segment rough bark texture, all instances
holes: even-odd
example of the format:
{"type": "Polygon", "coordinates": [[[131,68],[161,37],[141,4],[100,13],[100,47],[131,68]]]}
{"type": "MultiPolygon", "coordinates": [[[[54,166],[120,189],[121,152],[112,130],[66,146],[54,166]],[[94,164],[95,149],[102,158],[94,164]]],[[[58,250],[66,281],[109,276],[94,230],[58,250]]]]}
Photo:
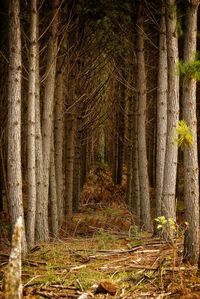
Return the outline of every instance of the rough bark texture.
{"type": "MultiPolygon", "coordinates": [[[[20,9],[20,4],[18,0],[11,0],[9,7],[10,28],[9,37],[9,67],[8,90],[8,149],[7,174],[9,198],[9,211],[10,215],[11,227],[12,231],[17,220],[21,215],[24,222],[23,206],[22,197],[22,184],[21,161],[21,42],[20,21],[19,17],[20,9]]],[[[23,243],[23,250],[26,250],[26,245],[25,234],[22,239],[23,243]]]]}
{"type": "Polygon", "coordinates": [[[158,74],[158,78],[157,101],[157,135],[156,158],[156,217],[161,216],[162,212],[162,196],[163,184],[164,168],[166,148],[167,121],[167,54],[166,35],[165,12],[165,5],[163,0],[162,7],[162,11],[160,27],[159,53],[158,74]]]}
{"type": "Polygon", "coordinates": [[[138,96],[138,153],[139,173],[140,195],[140,206],[141,210],[140,217],[141,227],[146,230],[151,230],[150,200],[149,195],[149,190],[148,167],[147,157],[146,140],[146,104],[147,99],[146,86],[146,72],[145,68],[144,47],[144,31],[143,27],[144,19],[142,9],[142,5],[141,2],[138,8],[137,32],[138,36],[137,37],[137,52],[138,74],[137,82],[138,96]]]}
{"type": "Polygon", "coordinates": [[[51,26],[51,35],[48,47],[47,60],[47,77],[45,82],[44,95],[44,102],[42,120],[42,131],[43,153],[43,159],[44,181],[44,187],[43,200],[44,204],[42,214],[44,221],[44,226],[40,228],[42,229],[41,233],[43,241],[48,241],[49,237],[48,220],[48,208],[49,186],[50,159],[51,145],[51,141],[53,129],[53,120],[54,102],[55,80],[56,68],[57,46],[58,18],[58,11],[60,0],[54,0],[53,3],[53,7],[52,16],[53,20],[51,26]]]}
{"type": "Polygon", "coordinates": [[[17,221],[14,230],[12,238],[12,247],[10,255],[9,262],[7,268],[5,272],[4,283],[4,298],[7,299],[18,299],[22,298],[22,291],[21,272],[22,264],[21,259],[22,247],[21,249],[22,240],[24,232],[23,220],[21,216],[20,216],[17,221]]]}
{"type": "MultiPolygon", "coordinates": [[[[188,78],[186,77],[183,82],[183,118],[187,123],[191,131],[193,138],[193,142],[191,146],[185,146],[184,151],[184,195],[186,211],[185,212],[186,219],[189,225],[188,229],[185,234],[184,247],[184,259],[192,264],[196,264],[199,256],[199,173],[198,164],[197,141],[197,127],[196,104],[196,82],[195,78],[188,78]]],[[[197,29],[197,14],[199,1],[196,1],[196,5],[188,5],[186,12],[186,29],[184,45],[184,62],[189,62],[193,60],[196,51],[197,29]]]]}
{"type": "Polygon", "coordinates": [[[57,192],[55,166],[55,161],[54,142],[54,138],[52,138],[51,154],[50,167],[50,214],[51,228],[51,232],[54,238],[55,236],[56,238],[58,231],[58,211],[57,192]]]}
{"type": "Polygon", "coordinates": [[[82,118],[80,115],[77,119],[77,130],[75,140],[74,139],[75,145],[74,161],[73,174],[73,209],[76,213],[79,209],[79,205],[80,191],[81,184],[80,186],[81,180],[80,182],[81,170],[81,142],[82,132],[81,128],[82,122],[82,118]]]}
{"type": "Polygon", "coordinates": [[[115,116],[115,133],[113,135],[113,156],[112,171],[112,175],[113,183],[116,184],[117,184],[117,177],[118,161],[118,114],[116,111],[115,116]]]}
{"type": "MultiPolygon", "coordinates": [[[[39,45],[37,42],[37,53],[36,58],[37,56],[36,67],[36,120],[36,138],[35,142],[36,150],[36,198],[37,196],[36,203],[36,219],[35,236],[37,241],[42,241],[44,240],[43,233],[43,229],[45,218],[44,220],[42,212],[44,208],[43,195],[44,188],[43,179],[43,162],[42,143],[41,122],[40,100],[40,85],[39,64],[39,45]]],[[[38,36],[38,28],[37,29],[37,38],[38,36]]],[[[38,23],[37,26],[38,27],[38,23]]]]}
{"type": "Polygon", "coordinates": [[[162,206],[162,213],[167,219],[169,218],[176,219],[176,210],[175,199],[176,183],[177,165],[178,147],[175,142],[176,136],[176,129],[178,124],[179,116],[179,78],[176,70],[178,62],[178,44],[177,31],[176,33],[177,26],[176,5],[175,0],[168,0],[166,8],[166,17],[167,39],[167,50],[168,72],[168,77],[167,114],[167,134],[166,151],[164,171],[163,187],[162,206]]]}
{"type": "Polygon", "coordinates": [[[35,143],[35,118],[36,96],[36,62],[37,56],[36,58],[37,52],[37,0],[31,0],[31,17],[30,40],[30,47],[29,70],[29,74],[28,107],[28,142],[27,146],[28,156],[28,200],[27,223],[26,227],[27,229],[27,238],[28,246],[30,247],[34,245],[35,237],[35,226],[36,204],[36,174],[35,143]]]}
{"type": "Polygon", "coordinates": [[[58,210],[58,214],[59,224],[61,224],[63,219],[64,211],[64,187],[63,170],[64,172],[63,163],[63,158],[64,136],[64,96],[63,92],[64,84],[64,76],[62,66],[60,66],[58,70],[57,76],[57,80],[55,96],[56,103],[55,104],[55,161],[56,183],[57,188],[58,210]]]}
{"type": "Polygon", "coordinates": [[[67,216],[68,220],[70,220],[72,216],[73,210],[73,176],[74,166],[75,146],[76,125],[76,115],[73,108],[73,110],[66,114],[67,121],[66,132],[67,143],[66,148],[66,204],[67,216]]]}
{"type": "MultiPolygon", "coordinates": [[[[125,124],[124,120],[125,102],[125,88],[124,84],[120,83],[119,86],[119,103],[118,122],[118,156],[117,179],[117,184],[121,185],[122,181],[123,166],[124,156],[124,141],[125,127],[124,129],[125,124]]],[[[124,70],[122,70],[121,72],[122,74],[123,79],[124,77],[124,70]]]]}
{"type": "MultiPolygon", "coordinates": [[[[127,157],[126,161],[127,167],[127,175],[126,194],[126,201],[128,205],[132,208],[134,207],[131,206],[132,200],[132,185],[133,173],[132,175],[133,167],[132,168],[133,160],[133,144],[134,120],[134,100],[133,96],[129,95],[127,101],[129,102],[127,103],[128,109],[128,121],[127,128],[128,132],[127,157]]],[[[136,212],[134,208],[133,211],[136,212]]]]}

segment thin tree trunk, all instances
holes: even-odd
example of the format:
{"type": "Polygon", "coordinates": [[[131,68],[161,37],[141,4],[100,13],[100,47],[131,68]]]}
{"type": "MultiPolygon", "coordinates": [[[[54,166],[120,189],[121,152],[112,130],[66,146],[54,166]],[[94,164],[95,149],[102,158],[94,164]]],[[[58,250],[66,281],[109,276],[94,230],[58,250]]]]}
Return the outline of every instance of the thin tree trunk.
{"type": "Polygon", "coordinates": [[[179,116],[179,78],[176,69],[178,61],[178,48],[177,27],[176,4],[176,0],[167,0],[166,15],[167,41],[167,50],[168,72],[168,80],[167,119],[167,135],[166,150],[164,170],[163,188],[162,205],[162,213],[167,219],[169,218],[176,219],[176,211],[175,198],[176,184],[177,164],[178,148],[175,142],[176,134],[176,128],[178,124],[179,116]]]}
{"type": "Polygon", "coordinates": [[[163,0],[162,5],[162,12],[160,26],[159,54],[158,71],[158,78],[157,101],[157,131],[156,162],[156,217],[161,216],[162,212],[162,198],[163,184],[164,168],[166,148],[167,121],[167,55],[166,34],[165,11],[165,4],[163,0]]]}
{"type": "MultiPolygon", "coordinates": [[[[9,67],[8,90],[8,157],[7,166],[9,201],[9,211],[11,223],[11,231],[13,232],[15,223],[20,216],[22,217],[22,221],[24,226],[24,215],[22,197],[22,183],[21,160],[21,67],[21,48],[20,15],[20,5],[19,0],[10,0],[9,7],[9,18],[10,22],[9,33],[9,67]]],[[[26,238],[23,232],[22,243],[22,250],[26,252],[26,238]]]]}
{"type": "MultiPolygon", "coordinates": [[[[55,96],[55,151],[55,161],[56,183],[57,188],[58,210],[58,214],[59,224],[61,224],[63,219],[64,213],[64,185],[63,170],[64,172],[63,163],[63,159],[64,137],[64,73],[63,66],[59,64],[57,76],[57,80],[55,96]]],[[[60,64],[64,61],[62,60],[61,60],[60,64]]]]}
{"type": "Polygon", "coordinates": [[[117,184],[117,177],[118,161],[118,114],[116,111],[115,116],[115,132],[113,138],[113,155],[114,157],[112,165],[112,179],[114,184],[117,184]]]}
{"type": "Polygon", "coordinates": [[[67,220],[71,220],[72,215],[73,211],[73,176],[74,166],[75,146],[76,125],[76,115],[73,108],[73,111],[71,111],[66,114],[67,122],[67,129],[66,133],[67,143],[66,148],[67,146],[66,153],[66,204],[67,216],[67,220]]]}
{"type": "MultiPolygon", "coordinates": [[[[44,222],[46,221],[44,217],[43,216],[44,205],[43,198],[44,191],[43,170],[43,162],[42,143],[41,122],[40,100],[40,85],[39,64],[39,44],[37,41],[37,46],[36,51],[37,51],[36,58],[37,58],[36,65],[36,118],[36,129],[35,127],[36,133],[36,138],[35,142],[36,150],[36,198],[37,196],[36,205],[36,219],[35,236],[37,241],[45,241],[43,229],[45,226],[44,222]]],[[[38,41],[38,29],[39,31],[38,24],[38,19],[37,22],[37,39],[38,41]]]]}
{"type": "MultiPolygon", "coordinates": [[[[133,137],[134,127],[133,129],[134,121],[134,99],[132,95],[129,95],[128,98],[128,104],[127,102],[128,108],[128,126],[127,124],[128,130],[128,136],[127,155],[126,163],[127,165],[127,175],[126,194],[126,201],[128,205],[132,208],[134,207],[131,206],[132,200],[132,196],[133,189],[132,191],[133,184],[132,186],[133,175],[132,170],[133,172],[133,141],[134,135],[133,137]]],[[[134,211],[135,212],[136,212],[135,208],[134,211]]]]}
{"type": "MultiPolygon", "coordinates": [[[[117,166],[118,164],[117,171],[117,184],[121,185],[122,181],[123,170],[124,152],[124,138],[125,130],[124,128],[125,124],[124,119],[125,101],[125,86],[121,83],[119,83],[119,102],[118,129],[118,161],[117,166]]],[[[123,69],[122,71],[122,77],[124,77],[125,76],[124,71],[123,69]]]]}
{"type": "Polygon", "coordinates": [[[50,210],[51,228],[51,232],[53,235],[53,237],[56,237],[58,233],[58,207],[57,196],[56,179],[55,164],[54,139],[52,134],[51,158],[50,163],[50,210]]]}
{"type": "Polygon", "coordinates": [[[42,130],[43,152],[43,159],[44,181],[44,191],[43,196],[44,208],[42,212],[42,216],[44,220],[44,224],[42,234],[42,238],[48,242],[49,237],[48,220],[48,208],[49,186],[50,159],[51,145],[51,141],[53,129],[53,120],[54,102],[55,80],[56,68],[57,46],[57,42],[58,22],[59,20],[58,15],[58,11],[60,0],[54,0],[53,3],[53,10],[52,15],[53,21],[51,25],[51,34],[50,41],[48,46],[47,61],[47,73],[48,73],[45,84],[44,93],[44,100],[42,120],[42,130]]]}
{"type": "Polygon", "coordinates": [[[37,38],[37,0],[31,0],[31,18],[30,47],[29,70],[29,80],[28,103],[28,162],[28,200],[27,223],[26,227],[27,229],[27,238],[28,246],[30,247],[34,245],[35,237],[35,226],[36,204],[36,169],[35,138],[35,123],[36,91],[36,72],[37,38]]]}
{"type": "MultiPolygon", "coordinates": [[[[196,79],[186,77],[183,82],[183,117],[190,129],[193,137],[193,142],[191,146],[185,146],[184,151],[184,197],[186,210],[185,211],[185,216],[189,225],[187,231],[186,229],[184,244],[184,259],[191,264],[195,264],[198,262],[199,254],[199,171],[198,164],[197,141],[197,126],[196,103],[196,79]]],[[[191,62],[195,58],[197,34],[197,14],[199,1],[194,1],[191,5],[187,4],[186,17],[186,28],[184,44],[184,62],[191,62]]]]}
{"type": "Polygon", "coordinates": [[[142,3],[140,3],[138,9],[137,32],[138,33],[137,40],[137,55],[138,71],[137,75],[138,103],[138,149],[139,173],[140,195],[140,206],[141,210],[140,213],[140,217],[141,227],[146,230],[151,230],[150,200],[149,195],[149,190],[148,167],[147,157],[146,140],[146,103],[147,99],[146,88],[146,72],[145,68],[144,45],[144,31],[143,27],[144,19],[142,9],[142,3]]]}
{"type": "Polygon", "coordinates": [[[79,209],[80,187],[81,187],[80,183],[81,183],[80,179],[81,173],[81,137],[82,133],[81,128],[82,118],[80,115],[77,119],[77,127],[75,141],[74,139],[75,145],[74,161],[73,174],[73,211],[77,212],[79,209]]]}

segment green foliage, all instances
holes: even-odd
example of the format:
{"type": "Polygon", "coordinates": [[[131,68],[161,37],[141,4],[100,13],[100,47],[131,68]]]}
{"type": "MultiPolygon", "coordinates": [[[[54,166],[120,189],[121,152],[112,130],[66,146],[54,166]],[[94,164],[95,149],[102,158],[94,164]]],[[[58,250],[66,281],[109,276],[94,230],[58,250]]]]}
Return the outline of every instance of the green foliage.
{"type": "Polygon", "coordinates": [[[200,61],[197,56],[192,60],[188,62],[180,61],[178,65],[179,74],[180,76],[183,80],[188,79],[197,79],[195,80],[200,81],[200,61]]]}
{"type": "Polygon", "coordinates": [[[186,221],[182,224],[184,225],[178,225],[175,221],[174,219],[170,218],[167,219],[165,216],[160,216],[154,219],[157,223],[157,228],[160,232],[161,230],[161,235],[168,240],[170,240],[173,244],[174,242],[176,237],[180,236],[182,237],[187,229],[189,224],[186,221]]]}
{"type": "Polygon", "coordinates": [[[178,136],[176,140],[176,143],[177,141],[179,147],[182,149],[186,146],[187,147],[188,147],[192,146],[193,142],[193,136],[190,129],[185,120],[180,120],[176,129],[178,136]]]}
{"type": "Polygon", "coordinates": [[[165,218],[165,216],[160,216],[154,219],[157,223],[157,229],[161,231],[162,235],[166,237],[167,239],[172,240],[176,234],[176,229],[177,229],[175,221],[171,218],[165,218]]]}

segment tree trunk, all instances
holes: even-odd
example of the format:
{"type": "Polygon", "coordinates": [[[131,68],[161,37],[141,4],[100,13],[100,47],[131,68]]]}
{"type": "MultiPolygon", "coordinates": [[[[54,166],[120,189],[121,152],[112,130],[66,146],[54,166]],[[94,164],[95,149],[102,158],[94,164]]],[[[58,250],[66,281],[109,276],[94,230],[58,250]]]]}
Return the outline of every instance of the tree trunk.
{"type": "Polygon", "coordinates": [[[28,142],[27,147],[28,153],[28,200],[27,223],[26,227],[27,229],[27,238],[28,246],[30,247],[34,245],[35,237],[35,226],[36,204],[36,169],[35,138],[35,123],[36,91],[36,62],[37,56],[36,58],[37,52],[37,0],[31,0],[31,19],[30,42],[30,47],[29,70],[29,80],[28,103],[28,142]]]}
{"type": "MultiPolygon", "coordinates": [[[[35,110],[36,116],[35,114],[36,120],[36,138],[35,142],[36,150],[36,198],[37,196],[36,203],[36,219],[35,236],[37,241],[44,241],[44,235],[43,228],[45,227],[44,222],[46,221],[44,217],[43,216],[44,205],[43,198],[44,191],[43,170],[43,163],[42,142],[41,124],[40,93],[40,85],[39,64],[39,44],[37,41],[37,46],[36,51],[37,51],[36,58],[37,58],[36,65],[36,112],[35,110]]],[[[37,22],[37,39],[38,41],[38,29],[39,31],[38,24],[38,19],[37,22]]]]}
{"type": "Polygon", "coordinates": [[[63,219],[64,213],[64,185],[63,170],[64,172],[63,163],[63,159],[64,137],[64,77],[64,69],[62,65],[64,59],[60,59],[58,62],[59,65],[57,75],[57,80],[55,96],[55,151],[55,161],[56,183],[57,188],[58,210],[58,214],[59,224],[61,224],[63,219]]]}
{"type": "Polygon", "coordinates": [[[147,95],[146,90],[146,72],[145,68],[144,45],[144,31],[143,27],[144,23],[144,18],[142,8],[142,3],[140,3],[138,9],[137,32],[137,55],[138,71],[137,76],[138,76],[137,80],[138,98],[138,150],[139,172],[140,196],[140,205],[141,211],[140,213],[141,227],[146,230],[151,230],[150,200],[149,195],[149,190],[148,167],[147,157],[146,140],[146,104],[147,98],[146,100],[147,95]]]}
{"type": "Polygon", "coordinates": [[[56,238],[58,231],[58,211],[57,192],[55,166],[55,161],[54,142],[54,138],[52,137],[51,155],[50,166],[50,214],[51,228],[51,232],[54,238],[55,236],[56,238]]]}
{"type": "Polygon", "coordinates": [[[160,26],[159,54],[158,71],[158,77],[157,100],[157,130],[156,161],[156,217],[162,216],[162,198],[163,184],[164,168],[166,148],[167,121],[167,55],[166,34],[165,11],[165,5],[163,0],[162,5],[162,12],[160,26]]]}
{"type": "Polygon", "coordinates": [[[23,224],[24,222],[21,216],[17,219],[14,230],[12,238],[12,247],[11,251],[8,265],[5,272],[4,283],[4,297],[2,298],[9,299],[21,299],[23,296],[23,290],[21,278],[22,270],[22,249],[21,245],[24,232],[24,228],[23,224]]]}
{"type": "Polygon", "coordinates": [[[113,157],[114,155],[112,166],[112,179],[114,184],[117,184],[117,177],[118,161],[118,114],[116,111],[115,116],[115,127],[114,129],[115,131],[113,135],[113,157]]]}
{"type": "Polygon", "coordinates": [[[72,215],[73,211],[73,176],[74,166],[75,146],[76,125],[76,115],[73,107],[66,115],[67,126],[66,135],[67,142],[66,147],[66,198],[66,204],[67,216],[67,220],[71,220],[72,215]]]}
{"type": "MultiPolygon", "coordinates": [[[[184,259],[191,264],[195,264],[198,262],[199,254],[199,173],[198,164],[197,141],[197,127],[196,104],[196,79],[186,77],[183,82],[183,117],[190,129],[193,137],[193,142],[191,146],[185,146],[184,151],[184,188],[185,212],[186,220],[189,225],[187,231],[186,229],[184,244],[184,259]]],[[[199,1],[195,1],[196,3],[192,5],[187,4],[186,17],[186,28],[184,44],[184,62],[187,63],[193,61],[195,57],[197,34],[197,14],[199,1]]]]}
{"type": "Polygon", "coordinates": [[[44,93],[44,100],[42,120],[42,130],[43,152],[43,160],[44,180],[44,184],[43,203],[44,201],[43,211],[41,211],[44,221],[44,225],[42,229],[42,237],[44,241],[48,241],[49,237],[48,220],[48,208],[49,186],[49,179],[50,163],[51,141],[53,130],[53,120],[54,102],[55,80],[56,69],[57,45],[57,40],[58,24],[59,20],[58,15],[58,11],[60,0],[53,1],[52,21],[51,26],[51,35],[48,47],[47,60],[47,76],[45,84],[44,93]]]}
{"type": "MultiPolygon", "coordinates": [[[[124,129],[125,124],[124,119],[125,101],[125,88],[124,84],[120,83],[119,84],[119,103],[118,122],[118,161],[117,166],[118,164],[117,171],[117,184],[121,185],[122,181],[123,170],[124,152],[124,141],[125,127],[124,129]]],[[[122,75],[123,79],[125,77],[124,70],[122,70],[122,75]]]]}
{"type": "MultiPolygon", "coordinates": [[[[126,193],[126,201],[129,206],[129,207],[133,208],[131,204],[132,202],[132,196],[133,190],[132,191],[133,184],[132,186],[133,175],[132,170],[133,172],[133,166],[132,168],[133,160],[133,141],[134,135],[133,137],[134,127],[134,99],[132,95],[128,95],[128,100],[127,98],[128,104],[127,102],[128,108],[128,118],[127,131],[128,129],[127,135],[128,133],[127,157],[126,161],[127,167],[127,174],[126,193]]],[[[134,207],[133,211],[136,212],[135,208],[134,207]]]]}
{"type": "Polygon", "coordinates": [[[167,135],[166,150],[164,170],[163,186],[162,207],[162,213],[167,219],[169,218],[176,219],[176,212],[175,197],[176,185],[177,163],[177,158],[178,154],[177,145],[175,142],[176,136],[176,129],[178,124],[179,116],[179,78],[176,69],[178,62],[178,41],[176,29],[177,29],[176,2],[175,0],[167,0],[166,15],[167,41],[167,51],[168,73],[168,84],[167,107],[167,135]]]}
{"type": "Polygon", "coordinates": [[[75,140],[75,149],[74,158],[73,177],[73,211],[77,212],[79,209],[80,187],[81,187],[80,183],[81,183],[80,179],[81,173],[81,141],[82,129],[81,131],[82,118],[80,115],[77,119],[77,126],[75,140]]]}
{"type": "MultiPolygon", "coordinates": [[[[9,211],[11,223],[11,231],[13,232],[15,223],[20,216],[22,217],[22,221],[24,224],[24,217],[22,197],[22,184],[21,161],[21,66],[21,43],[20,20],[20,4],[18,0],[10,0],[9,7],[9,14],[10,24],[9,39],[9,67],[8,90],[8,155],[7,166],[9,201],[9,211]]],[[[26,249],[26,240],[25,235],[23,232],[22,243],[22,248],[24,252],[26,249]]]]}

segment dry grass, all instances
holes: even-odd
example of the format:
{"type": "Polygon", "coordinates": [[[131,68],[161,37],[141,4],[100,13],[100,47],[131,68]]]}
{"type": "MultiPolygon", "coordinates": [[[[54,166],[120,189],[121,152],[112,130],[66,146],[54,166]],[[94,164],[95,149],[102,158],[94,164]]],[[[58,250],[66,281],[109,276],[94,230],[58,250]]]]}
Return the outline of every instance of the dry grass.
{"type": "MultiPolygon", "coordinates": [[[[22,278],[24,286],[24,298],[79,298],[85,292],[85,299],[94,298],[174,298],[200,298],[200,280],[197,274],[197,269],[182,264],[182,240],[177,240],[176,247],[152,238],[151,235],[140,231],[136,225],[136,219],[128,210],[123,202],[124,196],[124,189],[113,186],[111,180],[109,172],[105,169],[91,172],[88,182],[81,195],[81,211],[75,214],[69,227],[65,231],[65,224],[61,230],[59,238],[55,239],[49,244],[45,244],[35,247],[23,262],[23,271],[22,278]],[[106,286],[105,295],[101,289],[96,295],[94,290],[100,285],[106,286]]],[[[2,281],[6,257],[0,254],[1,276],[2,281]]]]}

